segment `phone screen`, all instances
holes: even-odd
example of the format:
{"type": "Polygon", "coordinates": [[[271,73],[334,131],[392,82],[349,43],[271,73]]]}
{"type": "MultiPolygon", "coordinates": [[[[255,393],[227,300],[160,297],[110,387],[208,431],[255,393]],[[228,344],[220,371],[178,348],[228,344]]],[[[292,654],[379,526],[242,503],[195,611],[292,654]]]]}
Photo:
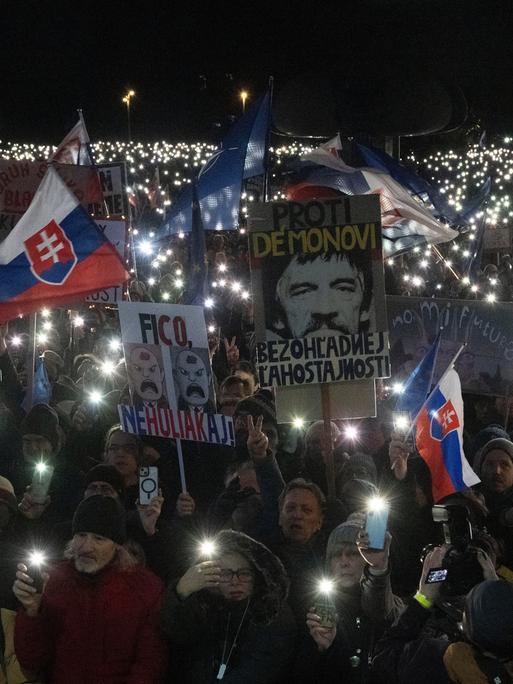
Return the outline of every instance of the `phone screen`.
{"type": "Polygon", "coordinates": [[[385,534],[387,529],[388,515],[389,514],[388,507],[384,507],[379,510],[372,510],[367,512],[367,516],[365,530],[369,538],[369,548],[378,550],[382,550],[384,548],[385,540],[385,534]]]}
{"type": "Polygon", "coordinates": [[[426,583],[439,583],[445,581],[447,576],[448,570],[445,568],[432,568],[428,573],[426,579],[426,583]]]}
{"type": "Polygon", "coordinates": [[[54,471],[54,467],[50,465],[46,465],[45,469],[42,471],[35,467],[31,484],[30,494],[36,503],[44,503],[49,490],[54,471]]]}
{"type": "Polygon", "coordinates": [[[154,497],[158,495],[158,468],[155,466],[142,466],[139,470],[139,503],[142,505],[148,505],[154,497]]]}

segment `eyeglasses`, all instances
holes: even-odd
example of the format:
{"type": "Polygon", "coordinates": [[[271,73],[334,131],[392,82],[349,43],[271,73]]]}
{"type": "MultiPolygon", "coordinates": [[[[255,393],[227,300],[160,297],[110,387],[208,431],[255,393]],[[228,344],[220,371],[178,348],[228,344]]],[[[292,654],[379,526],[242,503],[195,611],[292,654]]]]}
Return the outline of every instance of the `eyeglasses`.
{"type": "Polygon", "coordinates": [[[103,496],[114,496],[116,493],[113,487],[107,484],[103,485],[97,485],[92,483],[86,487],[86,492],[94,493],[95,494],[99,494],[103,496]]]}
{"type": "Polygon", "coordinates": [[[133,443],[128,443],[124,444],[109,444],[106,451],[113,452],[117,452],[123,450],[129,453],[133,454],[137,454],[138,450],[138,446],[133,443]]]}
{"type": "Polygon", "coordinates": [[[224,583],[228,583],[232,581],[235,575],[239,581],[243,583],[249,583],[253,578],[253,573],[251,569],[247,568],[236,569],[238,570],[224,569],[220,570],[220,582],[224,583]]]}

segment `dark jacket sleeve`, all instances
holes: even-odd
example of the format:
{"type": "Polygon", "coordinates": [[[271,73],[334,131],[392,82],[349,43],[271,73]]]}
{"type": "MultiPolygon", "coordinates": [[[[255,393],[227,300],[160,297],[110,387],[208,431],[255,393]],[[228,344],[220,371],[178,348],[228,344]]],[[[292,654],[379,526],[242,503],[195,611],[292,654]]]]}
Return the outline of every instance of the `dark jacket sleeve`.
{"type": "Polygon", "coordinates": [[[404,607],[402,600],[393,594],[390,579],[390,572],[380,575],[376,575],[372,574],[369,568],[365,567],[361,583],[361,602],[363,611],[371,620],[375,626],[382,626],[385,624],[390,624],[394,622],[404,607]]]}
{"type": "Polygon", "coordinates": [[[263,505],[263,509],[261,529],[261,539],[272,538],[278,529],[279,511],[279,497],[284,488],[285,484],[280,470],[276,460],[270,453],[265,460],[255,463],[255,471],[260,490],[263,505]]]}
{"type": "Polygon", "coordinates": [[[443,654],[448,645],[448,641],[432,638],[421,638],[421,632],[423,627],[430,615],[430,611],[424,608],[415,600],[411,600],[407,607],[396,622],[381,639],[377,642],[373,662],[373,670],[379,673],[383,680],[390,684],[434,684],[450,684],[450,680],[446,672],[443,662],[443,654]]]}
{"type": "Polygon", "coordinates": [[[206,611],[198,599],[197,595],[193,594],[183,601],[176,594],[177,581],[171,584],[168,588],[165,597],[161,617],[161,622],[163,630],[168,639],[175,644],[186,646],[192,645],[198,642],[206,631],[207,623],[206,611]]]}
{"type": "Polygon", "coordinates": [[[0,355],[0,399],[7,407],[11,412],[15,418],[20,420],[24,417],[25,413],[21,406],[24,396],[24,392],[18,379],[18,377],[8,351],[0,355]]]}
{"type": "Polygon", "coordinates": [[[166,670],[167,658],[166,645],[159,627],[160,610],[162,603],[162,593],[163,585],[159,582],[148,594],[146,602],[147,610],[138,634],[135,657],[126,684],[156,684],[162,681],[166,670]]]}
{"type": "Polygon", "coordinates": [[[294,651],[296,636],[296,625],[290,609],[286,606],[282,612],[274,622],[269,625],[254,626],[246,639],[242,640],[237,664],[232,668],[228,667],[227,672],[222,680],[228,684],[264,684],[277,681],[289,671],[294,651]]]}

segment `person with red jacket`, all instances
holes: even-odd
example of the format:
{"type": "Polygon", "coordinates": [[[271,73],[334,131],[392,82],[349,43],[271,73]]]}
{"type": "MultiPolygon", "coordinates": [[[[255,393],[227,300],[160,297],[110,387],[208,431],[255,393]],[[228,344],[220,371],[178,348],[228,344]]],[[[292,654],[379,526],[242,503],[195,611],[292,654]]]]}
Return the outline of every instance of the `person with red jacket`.
{"type": "Polygon", "coordinates": [[[44,582],[42,591],[35,586],[33,566],[19,565],[13,589],[22,606],[17,613],[15,631],[15,650],[21,666],[27,677],[37,676],[56,684],[159,684],[165,674],[166,649],[159,630],[159,617],[164,588],[162,582],[148,570],[136,564],[123,546],[126,540],[125,513],[117,501],[110,497],[93,496],[81,501],[73,519],[73,537],[67,548],[66,559],[41,574],[44,582]]]}

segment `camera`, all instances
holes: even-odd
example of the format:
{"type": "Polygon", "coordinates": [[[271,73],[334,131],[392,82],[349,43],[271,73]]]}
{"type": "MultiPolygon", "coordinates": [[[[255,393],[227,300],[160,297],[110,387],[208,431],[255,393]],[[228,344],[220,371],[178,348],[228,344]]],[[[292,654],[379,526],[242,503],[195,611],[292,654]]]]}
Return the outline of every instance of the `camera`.
{"type": "Polygon", "coordinates": [[[474,534],[471,522],[471,514],[467,504],[440,504],[432,507],[433,521],[442,523],[443,527],[445,542],[449,547],[442,563],[442,568],[447,571],[443,584],[443,595],[454,597],[466,595],[472,587],[484,580],[483,571],[478,560],[478,550],[481,545],[478,540],[474,539],[474,534]]]}

